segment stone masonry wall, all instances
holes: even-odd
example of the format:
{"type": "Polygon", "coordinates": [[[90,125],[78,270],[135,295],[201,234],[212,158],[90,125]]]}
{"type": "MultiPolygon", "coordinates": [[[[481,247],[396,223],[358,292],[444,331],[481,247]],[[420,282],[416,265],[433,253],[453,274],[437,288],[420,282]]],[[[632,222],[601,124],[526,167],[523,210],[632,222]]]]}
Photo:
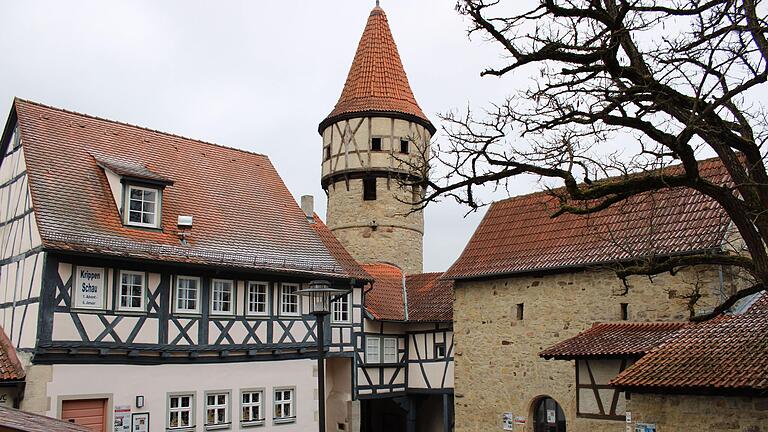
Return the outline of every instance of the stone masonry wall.
{"type": "Polygon", "coordinates": [[[387,179],[377,178],[377,200],[363,201],[363,188],[361,179],[350,180],[348,191],[344,180],[328,187],[327,225],[337,238],[358,261],[365,262],[385,261],[396,264],[408,273],[421,273],[423,266],[423,212],[408,215],[411,205],[398,201],[396,194],[402,199],[411,199],[407,192],[401,190],[397,182],[393,180],[387,184],[387,179]]]}
{"type": "Polygon", "coordinates": [[[611,270],[597,270],[539,276],[524,276],[483,281],[457,281],[454,300],[455,362],[455,411],[457,432],[501,430],[501,413],[509,412],[528,419],[526,426],[516,426],[516,431],[533,431],[531,412],[534,404],[543,395],[553,397],[565,411],[568,432],[624,431],[626,425],[619,421],[597,420],[576,417],[575,366],[573,361],[544,360],[538,357],[538,352],[586,329],[596,322],[618,321],[621,317],[621,303],[629,303],[629,320],[634,321],[683,321],[689,316],[684,300],[677,297],[691,290],[691,283],[698,283],[704,294],[702,303],[713,303],[721,284],[718,271],[695,271],[679,272],[676,276],[660,275],[651,281],[642,277],[632,277],[630,291],[622,296],[623,285],[611,270]],[[523,320],[516,320],[516,304],[524,304],[523,320]]]}
{"type": "Polygon", "coordinates": [[[663,395],[633,393],[628,403],[628,409],[632,414],[632,422],[652,423],[657,425],[657,432],[687,432],[710,431],[763,432],[768,431],[768,398],[731,397],[717,396],[663,395]]]}

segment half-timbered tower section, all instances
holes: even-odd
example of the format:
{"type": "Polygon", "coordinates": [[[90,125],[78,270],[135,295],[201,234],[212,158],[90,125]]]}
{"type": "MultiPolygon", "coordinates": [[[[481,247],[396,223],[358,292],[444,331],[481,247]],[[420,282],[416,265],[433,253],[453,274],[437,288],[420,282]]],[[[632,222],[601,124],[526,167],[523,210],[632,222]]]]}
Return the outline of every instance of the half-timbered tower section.
{"type": "Polygon", "coordinates": [[[356,374],[358,397],[361,401],[362,419],[365,430],[376,431],[398,430],[415,431],[450,431],[453,427],[453,363],[454,353],[452,315],[452,282],[440,279],[441,273],[428,273],[409,275],[392,263],[363,264],[364,268],[375,280],[364,292],[365,319],[363,333],[357,342],[358,353],[356,374]]]}
{"type": "MultiPolygon", "coordinates": [[[[682,322],[694,313],[711,307],[735,288],[727,268],[699,266],[653,277],[630,277],[626,284],[615,275],[615,263],[632,264],[638,260],[699,253],[728,253],[728,218],[714,201],[689,189],[674,189],[650,195],[641,195],[590,216],[564,215],[551,219],[560,203],[547,192],[515,197],[493,204],[458,260],[442,277],[454,279],[455,383],[456,431],[483,431],[498,428],[505,417],[515,430],[536,431],[612,431],[624,428],[623,417],[626,397],[608,385],[609,376],[630,365],[635,354],[597,361],[588,357],[578,359],[578,383],[574,383],[574,365],[567,362],[542,359],[538,352],[589,328],[596,322],[632,321],[682,322]],[[699,298],[694,306],[690,298],[699,298]]],[[[727,173],[717,160],[700,161],[701,173],[716,182],[728,181],[727,173]]]]}
{"type": "Polygon", "coordinates": [[[332,111],[318,126],[322,139],[322,185],[328,196],[327,223],[332,232],[359,262],[393,262],[409,273],[421,273],[423,257],[423,215],[421,211],[411,212],[411,204],[422,192],[419,187],[403,186],[404,181],[417,181],[425,176],[420,163],[428,154],[430,140],[435,128],[420,108],[412,92],[383,10],[378,6],[371,11],[340,98],[332,111]]]}
{"type": "Polygon", "coordinates": [[[311,280],[321,278],[353,291],[336,302],[326,331],[331,370],[328,387],[344,411],[335,418],[342,428],[351,421],[346,408],[352,397],[355,350],[354,335],[362,331],[362,286],[370,277],[351,259],[340,262],[335,246],[320,236],[313,219],[299,208],[266,156],[242,151],[36,104],[16,99],[3,137],[0,188],[2,231],[2,266],[0,270],[0,316],[11,342],[26,355],[26,385],[22,408],[92,426],[96,431],[139,415],[139,420],[152,422],[149,430],[241,429],[255,426],[286,431],[310,430],[317,427],[316,323],[297,291],[311,280]]]}

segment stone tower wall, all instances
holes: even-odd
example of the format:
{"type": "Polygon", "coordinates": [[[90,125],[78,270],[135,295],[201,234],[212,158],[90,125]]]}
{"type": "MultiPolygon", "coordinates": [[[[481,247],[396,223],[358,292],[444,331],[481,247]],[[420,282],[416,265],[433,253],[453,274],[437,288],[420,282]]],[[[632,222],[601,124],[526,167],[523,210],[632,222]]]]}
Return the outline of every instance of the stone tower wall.
{"type": "Polygon", "coordinates": [[[394,263],[409,273],[421,272],[423,267],[423,213],[419,211],[409,214],[414,197],[414,191],[410,188],[404,190],[396,177],[405,174],[420,175],[410,164],[417,164],[428,156],[430,135],[428,130],[418,123],[398,119],[379,117],[360,117],[337,122],[323,130],[322,177],[323,185],[328,193],[327,225],[353,256],[361,262],[385,261],[394,263]],[[364,200],[362,176],[376,176],[376,200],[364,200]],[[410,141],[408,154],[400,154],[400,143],[402,139],[410,141]],[[381,138],[381,150],[371,150],[371,138],[381,138]]]}

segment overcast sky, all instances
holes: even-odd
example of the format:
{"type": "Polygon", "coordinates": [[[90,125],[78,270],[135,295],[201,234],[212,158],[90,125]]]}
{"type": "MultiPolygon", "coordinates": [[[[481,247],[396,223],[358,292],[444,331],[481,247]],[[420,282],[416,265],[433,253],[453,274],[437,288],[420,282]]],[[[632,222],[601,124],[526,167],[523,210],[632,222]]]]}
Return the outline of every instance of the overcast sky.
{"type": "MultiPolygon", "coordinates": [[[[339,97],[360,36],[375,0],[275,1],[126,1],[0,0],[0,16],[4,17],[0,32],[0,111],[7,113],[14,96],[76,111],[208,141],[267,154],[296,198],[304,194],[315,194],[318,213],[325,215],[325,196],[320,186],[321,141],[316,125],[330,112],[339,97]]],[[[479,78],[479,72],[488,64],[498,63],[499,54],[491,44],[466,39],[466,22],[454,10],[454,0],[382,0],[410,82],[423,111],[439,126],[436,114],[501,99],[529,77],[479,78]]],[[[485,211],[464,217],[467,209],[448,203],[433,204],[426,210],[425,271],[443,271],[457,258],[485,211]]],[[[532,182],[521,179],[511,191],[515,194],[529,192],[538,187],[532,182]]]]}

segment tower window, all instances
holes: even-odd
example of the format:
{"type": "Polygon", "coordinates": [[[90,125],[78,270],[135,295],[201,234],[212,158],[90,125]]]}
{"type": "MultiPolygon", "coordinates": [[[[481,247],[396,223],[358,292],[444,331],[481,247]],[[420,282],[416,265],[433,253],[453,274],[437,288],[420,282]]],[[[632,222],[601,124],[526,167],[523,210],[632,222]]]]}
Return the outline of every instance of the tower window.
{"type": "Polygon", "coordinates": [[[367,177],[363,179],[363,200],[376,200],[376,177],[367,177]]]}
{"type": "Polygon", "coordinates": [[[516,305],[516,319],[519,320],[523,320],[524,318],[524,303],[520,303],[516,305]]]}
{"type": "Polygon", "coordinates": [[[331,148],[330,146],[326,146],[325,148],[324,146],[324,160],[329,160],[331,157],[331,148]]]}
{"type": "Polygon", "coordinates": [[[628,303],[621,303],[621,320],[629,320],[629,316],[628,303]]]}
{"type": "Polygon", "coordinates": [[[382,138],[380,137],[375,137],[371,138],[371,150],[376,151],[381,151],[382,149],[382,138]]]}
{"type": "Polygon", "coordinates": [[[409,141],[407,140],[400,140],[400,153],[407,154],[409,153],[409,141]]]}

